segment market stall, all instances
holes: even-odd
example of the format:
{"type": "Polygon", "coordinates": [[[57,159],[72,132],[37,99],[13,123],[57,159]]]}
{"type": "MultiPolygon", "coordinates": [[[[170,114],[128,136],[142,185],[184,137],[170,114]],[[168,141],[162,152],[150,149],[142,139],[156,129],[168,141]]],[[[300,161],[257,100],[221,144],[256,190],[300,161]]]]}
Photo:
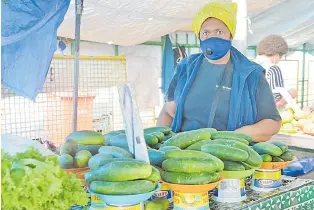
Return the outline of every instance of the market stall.
{"type": "MultiPolygon", "coordinates": [[[[46,209],[64,209],[75,204],[71,209],[87,209],[91,210],[106,209],[118,210],[127,209],[136,210],[173,209],[177,210],[186,209],[202,210],[207,209],[275,209],[314,208],[314,181],[310,179],[302,179],[283,176],[283,170],[294,163],[299,158],[291,147],[305,148],[310,154],[314,149],[310,145],[314,138],[309,135],[292,135],[280,134],[274,137],[272,141],[259,143],[255,142],[251,136],[230,131],[218,131],[213,128],[207,128],[175,133],[169,127],[152,127],[143,129],[132,87],[126,84],[120,87],[120,106],[123,116],[124,130],[114,130],[105,134],[90,130],[77,131],[78,120],[78,86],[80,27],[82,12],[83,1],[75,1],[76,22],[75,29],[75,50],[73,93],[72,130],[62,142],[59,153],[45,156],[36,150],[30,149],[17,154],[6,155],[2,156],[3,171],[2,176],[6,194],[2,199],[3,205],[8,209],[14,209],[16,204],[9,201],[12,196],[20,196],[24,198],[31,195],[33,200],[19,199],[20,208],[31,209],[34,205],[39,208],[46,209]]],[[[295,130],[284,124],[282,131],[295,130]]],[[[304,133],[311,133],[303,126],[304,133]]],[[[287,115],[295,117],[290,110],[287,115]]]]}

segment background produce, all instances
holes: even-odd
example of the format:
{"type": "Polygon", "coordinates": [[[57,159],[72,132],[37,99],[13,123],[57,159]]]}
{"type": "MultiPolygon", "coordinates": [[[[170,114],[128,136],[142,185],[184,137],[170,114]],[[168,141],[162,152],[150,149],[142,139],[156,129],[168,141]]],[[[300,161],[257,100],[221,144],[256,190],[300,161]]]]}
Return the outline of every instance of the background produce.
{"type": "Polygon", "coordinates": [[[104,136],[99,133],[92,131],[78,131],[72,133],[66,137],[65,142],[61,145],[60,150],[59,162],[61,167],[64,169],[79,168],[87,168],[89,160],[93,155],[97,154],[100,148],[104,145],[105,141],[104,136]]]}
{"type": "Polygon", "coordinates": [[[285,109],[284,111],[280,112],[280,114],[282,118],[282,122],[281,133],[291,133],[289,134],[298,133],[303,133],[301,132],[310,133],[314,133],[314,111],[313,111],[308,107],[304,107],[302,113],[300,114],[295,113],[292,108],[285,109]]]}
{"type": "Polygon", "coordinates": [[[263,162],[281,162],[292,161],[295,157],[293,153],[289,150],[287,145],[284,144],[286,143],[279,141],[276,141],[272,142],[262,142],[255,144],[252,148],[260,155],[263,160],[263,162]]]}
{"type": "Polygon", "coordinates": [[[24,152],[11,156],[2,151],[1,158],[1,195],[2,209],[18,210],[21,209],[35,209],[65,210],[76,204],[81,205],[86,205],[88,202],[88,195],[82,188],[80,180],[76,179],[74,175],[68,175],[58,166],[57,156],[42,156],[40,152],[32,147],[24,152]]]}

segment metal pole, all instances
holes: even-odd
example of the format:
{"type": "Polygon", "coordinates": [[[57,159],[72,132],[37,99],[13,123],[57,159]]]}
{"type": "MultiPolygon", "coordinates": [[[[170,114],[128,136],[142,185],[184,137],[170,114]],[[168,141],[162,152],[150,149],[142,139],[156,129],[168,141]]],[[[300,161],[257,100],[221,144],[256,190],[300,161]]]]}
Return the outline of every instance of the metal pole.
{"type": "Polygon", "coordinates": [[[306,57],[306,51],[305,53],[306,48],[306,44],[304,42],[303,47],[303,52],[302,67],[302,87],[301,92],[302,90],[301,95],[301,107],[302,109],[304,105],[304,101],[305,87],[305,73],[306,57]]]}
{"type": "Polygon", "coordinates": [[[80,28],[82,12],[83,0],[75,0],[75,18],[76,16],[75,23],[75,52],[74,57],[75,57],[74,61],[74,65],[73,84],[73,103],[72,122],[72,132],[75,132],[77,129],[77,119],[78,103],[78,99],[79,73],[79,62],[80,38],[80,28]]]}
{"type": "Polygon", "coordinates": [[[246,55],[247,47],[247,40],[248,24],[247,5],[247,0],[232,0],[232,2],[234,2],[238,4],[237,23],[237,28],[235,37],[233,37],[233,46],[237,48],[239,51],[245,55],[246,55]]]}

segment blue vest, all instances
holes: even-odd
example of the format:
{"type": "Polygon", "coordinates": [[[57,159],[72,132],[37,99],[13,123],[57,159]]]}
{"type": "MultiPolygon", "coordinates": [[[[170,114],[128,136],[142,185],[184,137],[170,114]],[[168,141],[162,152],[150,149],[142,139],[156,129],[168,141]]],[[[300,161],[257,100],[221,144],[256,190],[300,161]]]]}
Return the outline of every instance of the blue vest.
{"type": "MultiPolygon", "coordinates": [[[[230,100],[228,122],[227,130],[232,131],[244,126],[256,123],[257,110],[256,101],[256,88],[263,70],[261,66],[249,60],[236,49],[232,46],[231,51],[231,58],[233,66],[232,91],[231,89],[230,100]]],[[[174,89],[173,95],[167,97],[173,98],[176,104],[176,112],[171,127],[174,132],[180,132],[183,118],[183,110],[185,99],[191,87],[202,62],[204,58],[203,53],[195,54],[188,57],[178,64],[174,77],[170,85],[169,89],[174,89]]]]}

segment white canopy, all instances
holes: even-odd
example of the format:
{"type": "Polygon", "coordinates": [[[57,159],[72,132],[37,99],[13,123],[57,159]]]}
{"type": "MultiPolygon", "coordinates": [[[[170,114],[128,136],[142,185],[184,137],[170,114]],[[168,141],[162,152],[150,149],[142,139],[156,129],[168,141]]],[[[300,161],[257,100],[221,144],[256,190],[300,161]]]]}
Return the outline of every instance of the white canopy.
{"type": "MultiPolygon", "coordinates": [[[[212,0],[209,0],[126,0],[89,0],[84,2],[84,9],[82,18],[81,33],[81,40],[85,40],[103,43],[112,43],[125,46],[139,44],[162,36],[175,31],[192,31],[190,26],[193,15],[204,5],[212,0]]],[[[248,45],[255,45],[264,37],[270,34],[279,34],[285,37],[292,48],[310,40],[314,40],[314,0],[248,0],[248,12],[251,22],[251,29],[253,33],[248,35],[248,45]]],[[[58,31],[58,35],[62,37],[74,38],[74,19],[75,21],[74,0],[71,4],[63,22],[58,31]]]]}

